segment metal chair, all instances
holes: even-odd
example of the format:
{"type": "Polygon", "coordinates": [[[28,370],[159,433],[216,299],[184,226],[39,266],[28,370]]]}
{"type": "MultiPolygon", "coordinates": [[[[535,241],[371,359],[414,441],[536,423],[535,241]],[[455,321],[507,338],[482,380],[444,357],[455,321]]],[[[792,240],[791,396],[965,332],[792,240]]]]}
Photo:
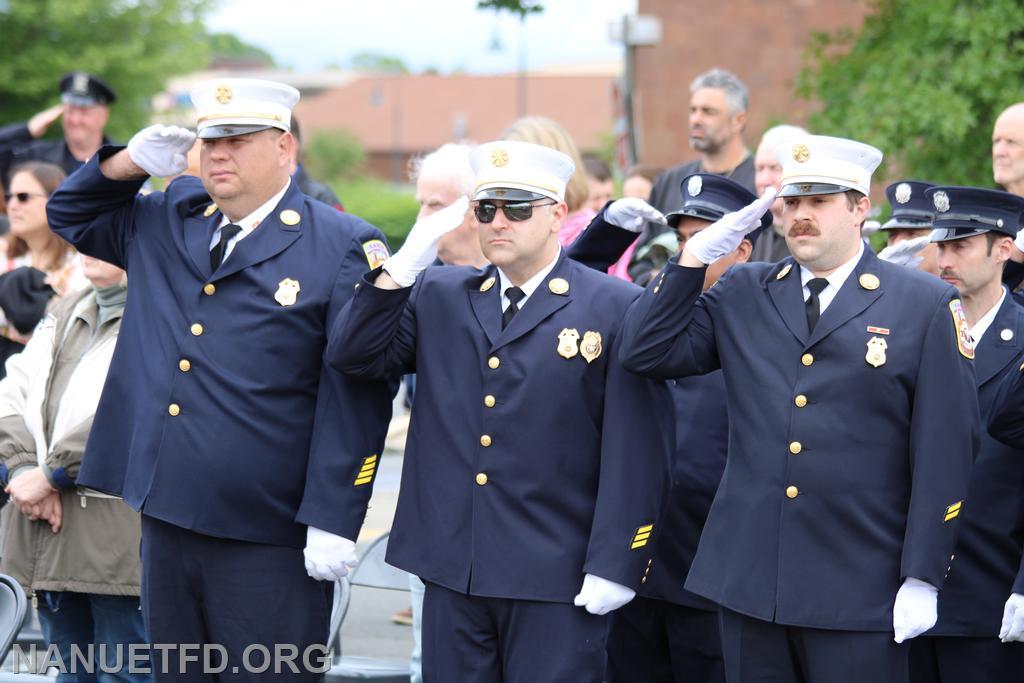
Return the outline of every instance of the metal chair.
{"type": "Polygon", "coordinates": [[[328,646],[334,654],[334,662],[325,676],[325,683],[356,683],[370,681],[377,683],[409,683],[410,678],[408,661],[400,662],[341,654],[341,628],[348,610],[352,586],[405,591],[409,590],[408,574],[384,562],[389,534],[384,534],[372,542],[361,555],[360,563],[350,576],[335,584],[334,602],[330,624],[331,631],[328,646]]]}
{"type": "Polygon", "coordinates": [[[0,661],[6,658],[16,637],[21,630],[26,620],[27,610],[27,601],[25,593],[21,586],[9,576],[0,573],[0,661]]]}

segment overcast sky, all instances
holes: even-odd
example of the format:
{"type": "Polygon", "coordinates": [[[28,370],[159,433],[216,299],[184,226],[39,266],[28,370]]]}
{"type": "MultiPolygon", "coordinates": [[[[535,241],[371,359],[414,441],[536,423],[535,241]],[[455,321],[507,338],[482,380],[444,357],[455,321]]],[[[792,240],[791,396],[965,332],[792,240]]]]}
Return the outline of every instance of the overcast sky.
{"type": "MultiPolygon", "coordinates": [[[[399,57],[415,72],[432,67],[444,72],[460,69],[475,73],[514,72],[518,67],[520,39],[519,20],[504,12],[476,10],[476,0],[255,0],[222,0],[205,22],[212,32],[229,32],[270,52],[280,64],[301,71],[315,70],[331,64],[347,67],[352,56],[362,51],[399,57]]],[[[551,65],[576,64],[621,58],[622,46],[612,43],[608,35],[608,24],[636,11],[636,0],[546,0],[544,13],[530,15],[525,26],[527,67],[533,69],[551,65]]]]}

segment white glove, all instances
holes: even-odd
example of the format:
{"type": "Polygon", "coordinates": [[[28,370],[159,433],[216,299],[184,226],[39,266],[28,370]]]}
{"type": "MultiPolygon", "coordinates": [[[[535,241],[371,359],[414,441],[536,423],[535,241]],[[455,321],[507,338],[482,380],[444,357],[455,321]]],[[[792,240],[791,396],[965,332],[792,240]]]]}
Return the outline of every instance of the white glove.
{"type": "Polygon", "coordinates": [[[163,177],[173,176],[182,173],[187,167],[187,154],[191,149],[197,136],[189,130],[176,126],[152,125],[135,134],[130,140],[127,146],[128,155],[134,163],[152,176],[163,177]]]}
{"type": "Polygon", "coordinates": [[[635,596],[635,591],[621,585],[591,574],[586,574],[582,586],[581,590],[574,600],[575,606],[584,607],[590,613],[596,615],[603,615],[620,607],[631,601],[635,596]]]}
{"type": "Polygon", "coordinates": [[[893,264],[912,268],[916,268],[923,259],[919,254],[930,242],[930,234],[919,237],[902,241],[886,247],[878,254],[878,258],[893,264]]]}
{"type": "Polygon", "coordinates": [[[1024,641],[1024,595],[1013,593],[1008,599],[1005,604],[1001,628],[999,635],[1000,640],[1004,643],[1015,641],[1024,641]]]}
{"type": "Polygon", "coordinates": [[[355,543],[350,540],[311,526],[307,530],[307,540],[304,554],[306,571],[311,578],[322,581],[324,580],[337,581],[348,575],[349,571],[358,565],[358,559],[355,552],[355,543]]]}
{"type": "Polygon", "coordinates": [[[402,247],[384,262],[383,268],[400,287],[409,287],[414,283],[419,274],[437,259],[437,244],[444,235],[459,227],[465,218],[469,203],[468,197],[462,196],[449,206],[417,221],[408,235],[402,247]]]}
{"type": "Polygon", "coordinates": [[[774,201],[777,191],[774,187],[768,187],[762,196],[740,210],[727,214],[714,223],[698,232],[686,241],[684,250],[705,264],[711,264],[719,258],[735,250],[747,234],[759,226],[761,219],[774,201]]]}
{"type": "Polygon", "coordinates": [[[659,211],[640,198],[630,197],[617,200],[608,206],[604,212],[604,220],[611,224],[635,233],[640,233],[647,221],[667,225],[666,217],[659,211]]]}
{"type": "Polygon", "coordinates": [[[937,623],[937,600],[938,590],[933,586],[923,581],[908,577],[900,588],[895,598],[893,614],[894,639],[897,644],[913,638],[932,628],[937,623]]]}
{"type": "Polygon", "coordinates": [[[1020,230],[1019,230],[1014,240],[1014,244],[1017,249],[1024,252],[1024,227],[1020,230]]]}
{"type": "Polygon", "coordinates": [[[881,227],[881,222],[874,220],[867,220],[862,224],[861,231],[861,236],[866,238],[878,231],[881,227]]]}

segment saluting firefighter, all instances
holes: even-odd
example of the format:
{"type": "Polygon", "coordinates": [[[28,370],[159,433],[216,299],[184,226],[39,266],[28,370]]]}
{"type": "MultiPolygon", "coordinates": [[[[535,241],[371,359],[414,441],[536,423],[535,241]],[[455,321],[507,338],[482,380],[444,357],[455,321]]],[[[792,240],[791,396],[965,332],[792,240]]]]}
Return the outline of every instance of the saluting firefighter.
{"type": "MultiPolygon", "coordinates": [[[[131,284],[123,326],[77,483],[118,495],[142,513],[142,599],[148,633],[154,643],[217,644],[226,648],[234,680],[257,680],[241,657],[248,645],[294,644],[301,655],[327,638],[332,583],[355,564],[354,542],[363,520],[390,413],[390,389],[382,383],[353,381],[323,365],[327,333],[360,276],[388,256],[381,233],[367,223],[303,196],[289,176],[293,140],[288,123],[299,93],[290,86],[259,80],[227,79],[200,83],[191,94],[198,113],[202,180],[186,176],[171,183],[166,193],[136,194],[148,176],[169,176],[181,172],[196,135],[178,127],[152,126],[133,136],[126,149],[105,147],[51,197],[48,209],[51,227],[82,252],[126,268],[131,284]]],[[[319,680],[320,658],[300,659],[295,680],[319,680]]],[[[154,672],[167,680],[209,680],[195,663],[186,671],[154,672]]]]}
{"type": "Polygon", "coordinates": [[[678,263],[669,263],[631,309],[624,324],[622,351],[625,367],[655,377],[683,377],[723,369],[730,417],[728,462],[685,585],[687,589],[722,605],[723,656],[727,681],[907,681],[909,646],[900,644],[929,629],[936,621],[936,598],[948,568],[978,440],[978,409],[968,325],[955,289],[925,274],[881,261],[865,246],[859,230],[870,206],[870,177],[883,156],[877,149],[854,141],[811,135],[784,143],[776,154],[784,163],[781,194],[787,243],[793,256],[775,264],[737,265],[702,296],[705,266],[734,248],[760,218],[774,194],[769,192],[743,210],[726,216],[687,241],[678,263]]]}
{"type": "MultiPolygon", "coordinates": [[[[717,604],[686,590],[683,586],[725,465],[728,443],[728,420],[725,383],[721,369],[703,375],[687,377],[669,382],[675,407],[676,453],[673,462],[673,486],[654,551],[651,569],[638,591],[638,597],[612,614],[608,645],[608,683],[677,683],[725,681],[717,604]]],[[[610,203],[568,249],[569,256],[600,270],[615,262],[648,221],[665,222],[675,231],[680,246],[724,215],[741,209],[758,198],[741,185],[716,174],[693,174],[681,180],[682,207],[665,216],[638,199],[626,198],[610,203]]],[[[729,267],[749,261],[758,237],[772,226],[773,216],[768,210],[732,252],[717,259],[705,272],[703,291],[712,287],[729,267]]]]}
{"type": "MultiPolygon", "coordinates": [[[[938,600],[938,623],[926,635],[914,640],[911,647],[911,680],[915,683],[948,683],[964,681],[1012,681],[1024,674],[1024,644],[999,642],[1009,629],[1003,622],[1004,605],[1011,618],[1020,598],[1010,597],[1017,590],[1024,539],[1024,452],[983,434],[962,512],[954,559],[938,600]]],[[[926,189],[923,197],[935,215],[931,242],[937,246],[938,276],[958,289],[974,346],[977,389],[982,420],[988,420],[1001,379],[1018,368],[1015,360],[1024,346],[1024,312],[1001,282],[1024,207],[1024,198],[1000,191],[976,188],[936,186],[926,189]]],[[[1010,640],[1019,640],[1024,626],[1024,612],[1019,620],[1010,640]]]]}
{"type": "Polygon", "coordinates": [[[482,250],[491,264],[482,270],[463,266],[432,267],[439,238],[462,223],[467,198],[417,222],[402,248],[377,271],[367,275],[334,329],[327,357],[335,367],[361,377],[379,379],[417,372],[417,388],[398,504],[387,561],[422,578],[426,585],[423,621],[423,674],[427,682],[560,681],[600,682],[603,678],[608,613],[632,599],[645,574],[669,480],[668,465],[673,446],[671,398],[665,385],[625,372],[618,360],[620,324],[628,306],[643,290],[569,260],[558,245],[558,230],[567,212],[563,194],[574,163],[562,153],[529,142],[503,141],[481,145],[470,155],[477,182],[472,204],[482,250]]]}

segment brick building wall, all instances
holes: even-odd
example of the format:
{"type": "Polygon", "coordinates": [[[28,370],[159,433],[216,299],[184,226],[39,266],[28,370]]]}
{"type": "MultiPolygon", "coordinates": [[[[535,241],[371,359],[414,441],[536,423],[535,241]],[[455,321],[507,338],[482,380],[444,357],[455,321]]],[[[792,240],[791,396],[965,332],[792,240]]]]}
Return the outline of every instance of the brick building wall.
{"type": "Polygon", "coordinates": [[[664,32],[658,46],[637,48],[635,114],[638,125],[638,156],[646,162],[668,167],[697,157],[688,144],[687,122],[690,81],[701,72],[718,65],[735,72],[750,89],[750,106],[744,139],[752,152],[765,128],[780,122],[804,125],[814,105],[795,97],[795,87],[808,38],[815,32],[832,32],[845,27],[858,28],[869,8],[869,0],[638,0],[638,13],[658,16],[664,32]]]}

